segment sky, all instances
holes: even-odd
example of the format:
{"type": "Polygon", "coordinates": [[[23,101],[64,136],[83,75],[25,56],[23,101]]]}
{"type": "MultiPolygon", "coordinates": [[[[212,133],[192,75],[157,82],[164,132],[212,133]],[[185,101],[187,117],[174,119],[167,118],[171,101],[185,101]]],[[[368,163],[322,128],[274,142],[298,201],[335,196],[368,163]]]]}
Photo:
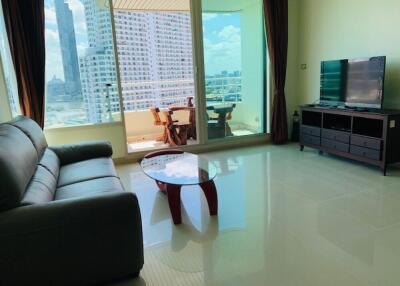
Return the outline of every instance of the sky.
{"type": "Polygon", "coordinates": [[[205,65],[205,71],[206,75],[213,75],[225,70],[230,72],[232,71],[241,70],[241,41],[240,18],[240,13],[203,13],[203,37],[205,65]]]}
{"type": "MultiPolygon", "coordinates": [[[[230,72],[232,71],[241,70],[241,60],[240,13],[203,13],[203,37],[206,75],[215,75],[225,70],[230,72]]],[[[56,78],[64,79],[62,61],[57,26],[54,4],[54,0],[45,0],[45,8],[46,28],[45,32],[46,38],[46,81],[51,80],[55,74],[56,78]]],[[[78,56],[84,55],[87,46],[86,25],[84,11],[84,7],[80,0],[68,0],[69,6],[73,14],[78,56]]]]}

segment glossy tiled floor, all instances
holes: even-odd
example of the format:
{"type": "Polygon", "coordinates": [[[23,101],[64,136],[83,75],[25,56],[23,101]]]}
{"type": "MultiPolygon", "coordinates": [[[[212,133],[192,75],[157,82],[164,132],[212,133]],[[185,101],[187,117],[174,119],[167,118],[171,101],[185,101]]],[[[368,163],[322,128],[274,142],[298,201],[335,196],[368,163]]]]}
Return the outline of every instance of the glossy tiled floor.
{"type": "Polygon", "coordinates": [[[321,155],[310,149],[300,152],[296,145],[282,146],[269,146],[256,147],[204,154],[218,166],[219,174],[216,181],[219,199],[219,218],[209,218],[206,201],[197,186],[183,189],[182,198],[184,209],[182,226],[174,226],[171,222],[166,197],[158,192],[154,183],[142,173],[138,164],[119,166],[118,170],[126,189],[137,193],[142,211],[145,246],[145,265],[140,279],[119,285],[186,285],[210,285],[333,286],[396,286],[400,285],[400,167],[390,167],[388,177],[383,177],[379,170],[327,155],[321,155]]]}

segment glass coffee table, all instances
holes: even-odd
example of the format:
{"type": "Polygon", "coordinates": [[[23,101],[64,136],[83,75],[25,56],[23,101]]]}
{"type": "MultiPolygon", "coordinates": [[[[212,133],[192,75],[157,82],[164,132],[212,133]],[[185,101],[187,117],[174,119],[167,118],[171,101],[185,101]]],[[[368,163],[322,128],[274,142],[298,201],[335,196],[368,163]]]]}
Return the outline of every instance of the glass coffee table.
{"type": "Polygon", "coordinates": [[[216,189],[214,182],[217,172],[215,165],[211,162],[203,157],[194,154],[183,152],[179,150],[167,150],[163,151],[159,151],[147,154],[141,162],[141,166],[144,173],[155,181],[160,191],[167,195],[169,206],[174,224],[179,224],[182,222],[181,215],[181,205],[180,192],[182,186],[199,185],[202,189],[205,195],[208,204],[210,215],[217,215],[218,211],[218,201],[216,189]]]}

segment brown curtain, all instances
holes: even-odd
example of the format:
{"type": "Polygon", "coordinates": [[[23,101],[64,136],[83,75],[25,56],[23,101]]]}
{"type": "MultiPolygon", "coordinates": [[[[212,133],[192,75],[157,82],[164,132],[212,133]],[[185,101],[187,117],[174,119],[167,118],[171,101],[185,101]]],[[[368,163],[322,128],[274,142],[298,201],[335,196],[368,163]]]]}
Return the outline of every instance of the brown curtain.
{"type": "Polygon", "coordinates": [[[264,0],[264,6],[265,24],[267,37],[268,47],[274,82],[273,84],[274,88],[271,132],[273,142],[277,144],[282,144],[288,141],[288,127],[286,106],[285,93],[285,88],[287,61],[288,39],[288,0],[264,0]]]}
{"type": "Polygon", "coordinates": [[[3,11],[11,52],[16,74],[19,96],[19,101],[22,114],[33,119],[43,128],[44,124],[45,100],[44,89],[45,91],[45,37],[44,0],[2,0],[3,11]]]}

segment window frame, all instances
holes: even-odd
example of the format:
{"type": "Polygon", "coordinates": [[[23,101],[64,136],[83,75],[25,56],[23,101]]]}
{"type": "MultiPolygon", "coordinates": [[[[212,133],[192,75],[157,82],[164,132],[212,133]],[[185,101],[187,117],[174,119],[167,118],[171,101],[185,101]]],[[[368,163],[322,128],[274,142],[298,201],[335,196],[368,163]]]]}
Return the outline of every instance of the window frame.
{"type": "MultiPolygon", "coordinates": [[[[191,10],[192,32],[193,62],[193,73],[195,85],[195,101],[197,110],[196,115],[196,125],[198,134],[198,145],[180,146],[180,148],[186,151],[196,152],[207,151],[224,148],[230,146],[245,146],[251,144],[256,144],[262,142],[267,142],[269,137],[271,106],[271,77],[269,60],[265,52],[264,55],[265,68],[264,75],[265,80],[264,91],[267,95],[264,99],[264,114],[263,112],[264,129],[262,133],[242,136],[221,138],[222,139],[209,139],[207,130],[206,109],[205,75],[203,38],[202,9],[202,5],[201,1],[195,0],[190,0],[191,10]]],[[[123,141],[126,142],[126,131],[121,82],[121,77],[119,67],[119,61],[117,52],[114,16],[114,10],[112,4],[112,0],[108,0],[112,27],[112,36],[113,54],[115,62],[118,94],[120,107],[119,111],[120,115],[120,119],[113,122],[93,123],[65,126],[49,126],[44,129],[51,132],[57,130],[74,130],[78,131],[97,126],[100,128],[107,126],[122,126],[124,135],[123,141]]],[[[135,160],[140,158],[147,152],[143,151],[129,153],[127,144],[124,144],[125,152],[124,160],[135,160]]],[[[264,33],[264,48],[267,52],[267,48],[264,33]]],[[[0,59],[0,64],[3,65],[1,58],[0,59]]],[[[7,108],[11,109],[9,103],[7,108]]],[[[4,66],[2,68],[1,72],[3,72],[4,66]]]]}

